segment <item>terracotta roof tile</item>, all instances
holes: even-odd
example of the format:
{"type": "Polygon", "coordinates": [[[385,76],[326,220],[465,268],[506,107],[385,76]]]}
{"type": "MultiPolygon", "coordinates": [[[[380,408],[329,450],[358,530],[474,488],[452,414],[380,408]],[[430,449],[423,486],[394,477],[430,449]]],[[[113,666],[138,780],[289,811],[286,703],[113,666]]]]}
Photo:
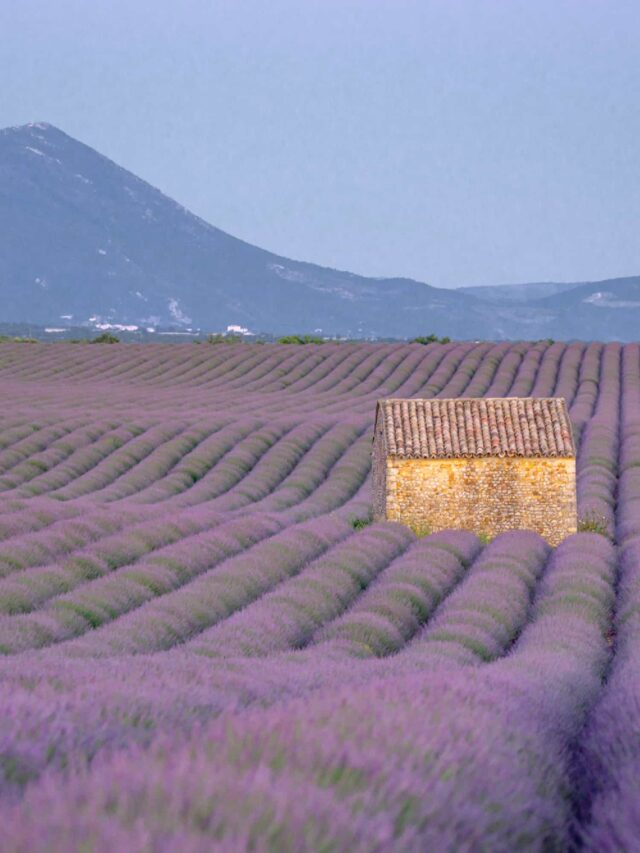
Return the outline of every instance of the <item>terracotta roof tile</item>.
{"type": "Polygon", "coordinates": [[[387,454],[407,458],[449,458],[495,456],[502,457],[574,457],[575,451],[572,430],[565,400],[561,398],[477,398],[433,399],[387,399],[378,402],[376,421],[381,420],[387,454]]]}

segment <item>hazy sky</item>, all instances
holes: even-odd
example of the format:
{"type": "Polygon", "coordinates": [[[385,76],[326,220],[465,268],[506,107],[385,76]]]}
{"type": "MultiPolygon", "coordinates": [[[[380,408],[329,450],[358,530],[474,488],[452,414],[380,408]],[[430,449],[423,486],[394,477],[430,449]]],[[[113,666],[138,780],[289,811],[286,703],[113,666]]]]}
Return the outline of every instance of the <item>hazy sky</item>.
{"type": "Polygon", "coordinates": [[[372,275],[406,275],[443,286],[545,280],[584,280],[640,273],[640,0],[523,0],[228,0],[0,0],[0,126],[47,120],[111,157],[223,230],[283,255],[372,275]]]}

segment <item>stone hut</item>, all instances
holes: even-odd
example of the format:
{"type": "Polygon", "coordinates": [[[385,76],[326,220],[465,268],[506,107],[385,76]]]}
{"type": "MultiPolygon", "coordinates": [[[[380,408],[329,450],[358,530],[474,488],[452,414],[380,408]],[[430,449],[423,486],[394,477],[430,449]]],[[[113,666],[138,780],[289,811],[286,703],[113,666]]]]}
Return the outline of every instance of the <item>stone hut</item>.
{"type": "Polygon", "coordinates": [[[463,528],[491,537],[510,529],[530,529],[538,532],[553,546],[577,529],[575,447],[565,400],[560,398],[470,398],[466,399],[391,399],[378,401],[374,428],[373,461],[374,519],[402,522],[421,534],[449,528],[463,528]]]}

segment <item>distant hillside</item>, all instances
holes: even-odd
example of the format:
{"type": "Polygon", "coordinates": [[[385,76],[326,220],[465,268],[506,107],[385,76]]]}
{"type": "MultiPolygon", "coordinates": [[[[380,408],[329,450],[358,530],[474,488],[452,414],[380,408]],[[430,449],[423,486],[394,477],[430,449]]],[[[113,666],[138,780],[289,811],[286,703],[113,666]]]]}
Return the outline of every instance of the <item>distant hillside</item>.
{"type": "Polygon", "coordinates": [[[518,303],[523,304],[570,290],[580,285],[573,283],[539,282],[539,283],[512,284],[465,287],[457,288],[458,292],[466,293],[484,301],[489,301],[498,304],[509,304],[518,303]]]}
{"type": "MultiPolygon", "coordinates": [[[[640,321],[640,301],[618,290],[616,281],[602,284],[603,302],[585,290],[585,305],[548,301],[564,296],[570,285],[516,285],[505,288],[442,289],[404,278],[370,278],[281,257],[233,237],[201,220],[142,180],[51,125],[35,124],[0,130],[0,323],[27,323],[54,326],[103,326],[111,324],[156,328],[223,330],[231,324],[266,333],[306,332],[355,337],[410,337],[431,332],[459,339],[491,338],[596,337],[604,339],[633,337],[640,321]]],[[[581,292],[587,284],[567,292],[581,292]]]]}
{"type": "Polygon", "coordinates": [[[561,331],[569,337],[577,337],[630,340],[640,340],[640,276],[629,277],[582,284],[567,291],[550,296],[536,303],[540,310],[553,312],[555,316],[552,327],[555,331],[552,336],[559,337],[561,331]]]}

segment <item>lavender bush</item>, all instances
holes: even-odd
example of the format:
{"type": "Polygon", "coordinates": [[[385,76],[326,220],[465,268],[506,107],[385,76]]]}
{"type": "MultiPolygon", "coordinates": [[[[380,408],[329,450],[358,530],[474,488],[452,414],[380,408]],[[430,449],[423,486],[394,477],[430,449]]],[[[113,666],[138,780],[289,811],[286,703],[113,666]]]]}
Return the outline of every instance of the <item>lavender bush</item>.
{"type": "Polygon", "coordinates": [[[3,851],[222,850],[635,850],[638,834],[640,694],[640,346],[591,343],[327,344],[321,347],[150,345],[96,347],[3,345],[0,388],[9,405],[0,410],[0,814],[3,851]],[[561,395],[568,401],[578,447],[578,515],[598,520],[597,532],[575,534],[553,550],[531,530],[506,533],[486,544],[462,529],[419,538],[397,524],[369,524],[355,532],[351,521],[371,515],[371,420],[379,397],[561,395]]]}

